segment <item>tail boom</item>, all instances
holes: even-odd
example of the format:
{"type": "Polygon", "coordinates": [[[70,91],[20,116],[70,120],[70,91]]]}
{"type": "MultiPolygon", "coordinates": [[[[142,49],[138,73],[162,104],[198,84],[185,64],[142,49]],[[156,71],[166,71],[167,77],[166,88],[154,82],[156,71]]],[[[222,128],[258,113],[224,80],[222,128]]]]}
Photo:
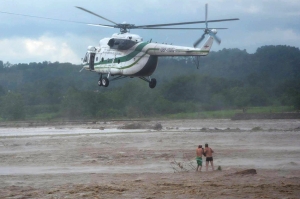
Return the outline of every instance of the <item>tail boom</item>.
{"type": "Polygon", "coordinates": [[[146,45],[143,49],[143,51],[150,55],[161,56],[205,56],[209,53],[213,43],[213,37],[209,37],[205,43],[201,48],[186,47],[180,46],[176,46],[165,44],[150,43],[146,45]]]}

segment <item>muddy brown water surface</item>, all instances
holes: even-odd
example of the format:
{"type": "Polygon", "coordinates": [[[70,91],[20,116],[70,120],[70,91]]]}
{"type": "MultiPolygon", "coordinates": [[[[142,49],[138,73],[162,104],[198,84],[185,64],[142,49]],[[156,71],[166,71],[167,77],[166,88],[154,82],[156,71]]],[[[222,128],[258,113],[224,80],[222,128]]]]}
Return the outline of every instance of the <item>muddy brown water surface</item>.
{"type": "Polygon", "coordinates": [[[150,121],[144,123],[151,124],[161,123],[163,128],[159,131],[148,129],[141,129],[127,130],[117,128],[132,122],[126,121],[97,122],[92,124],[54,125],[49,126],[24,128],[6,127],[0,128],[0,198],[300,198],[300,120],[254,120],[242,121],[220,120],[171,120],[169,121],[150,121]],[[215,170],[220,165],[222,170],[210,171],[206,172],[204,166],[201,172],[195,172],[195,150],[198,145],[208,143],[214,150],[214,160],[215,170]],[[246,169],[256,169],[257,174],[245,175],[239,175],[235,173],[246,169]]]}

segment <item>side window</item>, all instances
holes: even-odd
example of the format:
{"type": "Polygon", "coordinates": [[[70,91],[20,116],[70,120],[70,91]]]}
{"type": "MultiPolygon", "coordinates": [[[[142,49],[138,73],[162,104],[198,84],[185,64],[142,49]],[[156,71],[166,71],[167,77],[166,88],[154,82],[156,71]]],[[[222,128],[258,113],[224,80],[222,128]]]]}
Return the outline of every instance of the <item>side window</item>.
{"type": "Polygon", "coordinates": [[[104,59],[103,56],[101,60],[103,63],[104,59]]]}
{"type": "Polygon", "coordinates": [[[98,57],[96,57],[96,61],[98,61],[98,57]]]}

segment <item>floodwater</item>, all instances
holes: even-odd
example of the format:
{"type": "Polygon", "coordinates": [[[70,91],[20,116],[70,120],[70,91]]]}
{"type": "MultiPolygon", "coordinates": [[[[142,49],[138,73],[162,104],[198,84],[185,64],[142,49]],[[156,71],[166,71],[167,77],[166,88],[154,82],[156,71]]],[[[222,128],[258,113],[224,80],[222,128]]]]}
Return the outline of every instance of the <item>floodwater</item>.
{"type": "Polygon", "coordinates": [[[112,133],[118,133],[142,131],[144,130],[127,130],[114,128],[99,130],[101,129],[97,129],[77,128],[65,128],[59,127],[61,128],[42,127],[39,127],[35,128],[0,128],[0,137],[9,136],[45,136],[50,135],[48,136],[57,135],[70,135],[87,134],[91,134],[112,133]]]}
{"type": "Polygon", "coordinates": [[[194,160],[196,147],[200,144],[208,143],[214,151],[214,163],[215,167],[221,166],[223,170],[234,168],[243,168],[293,170],[299,169],[300,161],[300,120],[256,120],[242,121],[220,120],[180,120],[176,121],[162,121],[163,131],[145,130],[125,130],[107,127],[103,130],[83,127],[65,128],[44,127],[28,128],[0,128],[0,175],[15,175],[71,173],[112,173],[173,172],[171,161],[197,164],[194,160]],[[259,127],[257,131],[251,131],[254,127],[259,127]]]}

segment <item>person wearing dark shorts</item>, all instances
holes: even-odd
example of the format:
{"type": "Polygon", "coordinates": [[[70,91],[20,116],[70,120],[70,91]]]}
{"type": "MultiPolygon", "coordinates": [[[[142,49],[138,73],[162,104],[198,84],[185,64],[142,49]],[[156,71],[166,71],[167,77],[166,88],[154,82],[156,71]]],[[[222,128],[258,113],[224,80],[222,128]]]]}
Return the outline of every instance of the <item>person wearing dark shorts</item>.
{"type": "Polygon", "coordinates": [[[206,157],[206,161],[208,162],[212,161],[211,162],[213,161],[213,157],[206,157]]]}
{"type": "Polygon", "coordinates": [[[208,171],[208,167],[209,163],[210,162],[212,169],[213,170],[214,170],[213,161],[212,153],[214,153],[214,151],[209,147],[208,146],[207,142],[205,145],[204,153],[206,156],[206,171],[208,171]]]}

